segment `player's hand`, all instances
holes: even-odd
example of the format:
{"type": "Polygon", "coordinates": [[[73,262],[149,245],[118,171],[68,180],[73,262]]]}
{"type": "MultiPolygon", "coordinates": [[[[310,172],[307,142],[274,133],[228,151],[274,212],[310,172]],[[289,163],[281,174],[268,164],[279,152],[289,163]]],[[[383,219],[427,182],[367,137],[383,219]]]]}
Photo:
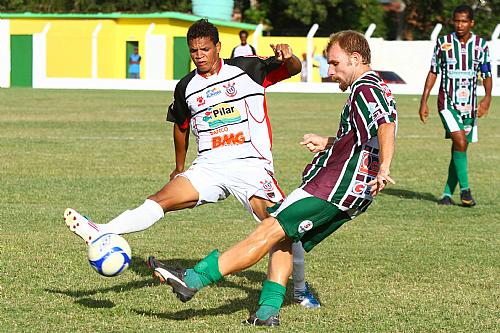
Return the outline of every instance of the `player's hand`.
{"type": "Polygon", "coordinates": [[[273,45],[275,44],[270,44],[271,49],[272,48],[274,53],[277,60],[282,62],[286,62],[292,58],[293,57],[293,53],[291,47],[287,44],[279,44],[273,45]]]}
{"type": "Polygon", "coordinates": [[[428,107],[426,103],[421,103],[420,105],[419,114],[421,122],[425,124],[428,118],[429,112],[429,111],[428,107]]]}
{"type": "Polygon", "coordinates": [[[171,172],[171,173],[169,177],[170,180],[173,180],[177,175],[182,173],[183,171],[175,169],[171,172]]]}
{"type": "Polygon", "coordinates": [[[322,137],[318,135],[314,134],[306,134],[303,136],[303,140],[299,144],[303,145],[312,152],[315,153],[325,150],[327,146],[328,142],[328,138],[326,137],[322,137]]]}
{"type": "Polygon", "coordinates": [[[485,96],[479,103],[478,108],[478,117],[480,117],[484,116],[488,114],[488,110],[490,105],[491,99],[489,96],[485,96]]]}
{"type": "Polygon", "coordinates": [[[386,187],[387,183],[391,182],[389,183],[395,184],[394,180],[389,176],[390,172],[389,169],[387,169],[381,168],[378,173],[375,179],[374,179],[367,184],[367,185],[371,187],[370,192],[371,196],[373,197],[375,196],[386,187]]]}

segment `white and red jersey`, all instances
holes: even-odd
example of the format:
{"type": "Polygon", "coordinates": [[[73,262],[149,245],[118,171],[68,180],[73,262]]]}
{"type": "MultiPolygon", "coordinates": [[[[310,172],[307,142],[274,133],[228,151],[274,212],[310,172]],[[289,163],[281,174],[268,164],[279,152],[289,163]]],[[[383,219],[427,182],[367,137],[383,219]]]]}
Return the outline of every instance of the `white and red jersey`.
{"type": "Polygon", "coordinates": [[[200,74],[195,70],[191,72],[177,83],[174,94],[174,100],[168,109],[167,120],[174,122],[184,129],[190,126],[198,144],[198,154],[197,161],[203,161],[209,163],[219,163],[230,160],[254,158],[268,161],[272,172],[273,162],[271,150],[272,146],[272,133],[266,107],[265,88],[275,83],[290,77],[285,65],[275,59],[275,57],[265,58],[250,56],[225,60],[221,60],[221,67],[217,73],[207,77],[200,74]]]}

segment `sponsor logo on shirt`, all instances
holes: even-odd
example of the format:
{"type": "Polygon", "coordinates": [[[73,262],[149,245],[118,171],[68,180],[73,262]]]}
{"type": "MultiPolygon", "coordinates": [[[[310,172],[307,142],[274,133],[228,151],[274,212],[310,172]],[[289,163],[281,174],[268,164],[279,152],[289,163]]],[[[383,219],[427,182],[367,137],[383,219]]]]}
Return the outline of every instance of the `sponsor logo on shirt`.
{"type": "Polygon", "coordinates": [[[299,233],[303,233],[312,229],[313,227],[313,222],[309,220],[304,220],[299,224],[298,231],[299,233]]]}
{"type": "Polygon", "coordinates": [[[215,87],[212,88],[206,91],[206,98],[210,98],[218,95],[221,94],[221,90],[219,88],[215,87]]]}
{"type": "Polygon", "coordinates": [[[205,101],[203,97],[202,96],[198,96],[196,100],[198,105],[198,107],[204,105],[205,103],[205,101]]]}
{"type": "Polygon", "coordinates": [[[236,96],[237,92],[236,88],[234,87],[235,85],[235,83],[228,82],[228,84],[223,86],[226,90],[226,92],[225,92],[228,97],[232,97],[236,96]]]}
{"type": "Polygon", "coordinates": [[[218,136],[213,136],[212,139],[212,149],[218,148],[224,146],[240,145],[244,143],[245,142],[245,138],[244,133],[240,131],[241,132],[235,133],[231,133],[218,136]]]}
{"type": "Polygon", "coordinates": [[[464,87],[460,87],[462,88],[457,89],[456,94],[456,101],[459,103],[465,103],[469,101],[470,93],[469,89],[464,87]]]}
{"type": "Polygon", "coordinates": [[[450,50],[452,48],[452,44],[450,43],[445,43],[441,45],[441,50],[446,51],[450,50]]]}
{"type": "Polygon", "coordinates": [[[480,47],[482,46],[477,46],[477,44],[474,48],[475,51],[479,51],[480,52],[484,51],[484,48],[480,47]]]}
{"type": "Polygon", "coordinates": [[[222,103],[206,109],[205,115],[202,119],[208,124],[211,129],[217,128],[224,125],[233,124],[241,121],[241,116],[239,110],[233,106],[227,103],[222,103]]]}
{"type": "Polygon", "coordinates": [[[452,58],[450,58],[446,60],[446,63],[449,65],[453,65],[457,64],[457,60],[452,58]]]}
{"type": "Polygon", "coordinates": [[[379,164],[378,157],[374,154],[371,153],[367,151],[363,151],[360,165],[358,171],[361,173],[371,176],[375,177],[378,173],[379,169],[379,164]]]}
{"type": "Polygon", "coordinates": [[[471,70],[449,70],[448,73],[450,78],[455,79],[470,79],[475,77],[476,73],[475,71],[471,70]]]}
{"type": "Polygon", "coordinates": [[[370,192],[370,185],[369,187],[366,183],[358,181],[355,181],[355,182],[351,190],[353,194],[360,196],[367,195],[365,196],[371,197],[370,192]]]}

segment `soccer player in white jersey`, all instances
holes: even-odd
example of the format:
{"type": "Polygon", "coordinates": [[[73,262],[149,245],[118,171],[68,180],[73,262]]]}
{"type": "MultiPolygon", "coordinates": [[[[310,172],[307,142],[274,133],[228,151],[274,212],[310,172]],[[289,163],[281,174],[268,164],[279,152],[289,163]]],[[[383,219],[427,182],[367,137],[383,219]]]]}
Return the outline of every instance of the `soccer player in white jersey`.
{"type": "MultiPolygon", "coordinates": [[[[167,120],[174,122],[173,134],[175,147],[176,165],[170,176],[170,181],[158,192],[148,197],[141,206],[124,212],[107,224],[97,224],[88,220],[73,209],[67,209],[64,218],[69,228],[88,243],[105,233],[125,234],[145,230],[164,217],[164,213],[174,210],[189,208],[226,199],[231,193],[259,222],[269,216],[267,209],[283,199],[283,194],[274,178],[271,129],[267,112],[265,93],[266,87],[297,74],[301,69],[301,63],[287,44],[271,45],[275,56],[267,58],[255,57],[242,57],[226,60],[219,58],[221,45],[216,27],[206,20],[199,20],[190,27],[187,34],[190,56],[197,68],[185,76],[176,86],[173,101],[168,110],[167,120]],[[196,138],[198,154],[189,169],[185,169],[190,129],[196,138]]],[[[320,304],[309,289],[304,277],[304,252],[301,242],[293,244],[294,262],[294,300],[306,308],[318,308],[320,304]]],[[[149,257],[148,264],[153,269],[162,264],[153,257],[149,257]]]]}
{"type": "MultiPolygon", "coordinates": [[[[154,274],[162,282],[170,285],[181,301],[187,302],[201,289],[220,280],[223,276],[249,268],[272,250],[268,277],[264,282],[256,313],[243,323],[259,326],[279,326],[279,312],[285,296],[287,281],[292,270],[291,245],[300,240],[308,252],[343,225],[365,211],[379,192],[390,182],[394,183],[390,176],[390,166],[394,151],[397,116],[395,101],[388,87],[370,67],[371,54],[368,42],[362,34],[352,31],[344,31],[331,35],[327,50],[329,74],[342,90],[350,88],[351,92],[340,115],[340,122],[336,136],[326,137],[307,133],[301,143],[312,152],[317,153],[310,164],[304,170],[302,184],[281,202],[272,207],[272,217],[266,218],[247,238],[221,254],[216,249],[190,269],[179,269],[168,267],[157,267],[154,274]]],[[[335,266],[335,257],[330,259],[335,266]]]]}
{"type": "Polygon", "coordinates": [[[452,197],[458,182],[460,189],[460,198],[463,207],[471,207],[476,205],[469,186],[467,159],[468,142],[477,142],[477,118],[487,114],[491,102],[492,82],[492,76],[487,41],[471,32],[474,25],[474,16],[472,8],[467,5],[460,5],[454,9],[453,17],[455,32],[441,37],[437,41],[432,58],[430,71],[427,76],[421,100],[419,112],[421,121],[425,124],[429,113],[427,101],[438,74],[441,74],[441,79],[438,97],[438,111],[445,130],[446,138],[451,138],[452,143],[451,158],[448,169],[448,176],[442,196],[437,202],[441,205],[455,205],[452,197]],[[482,76],[485,93],[484,98],[478,103],[476,90],[479,72],[482,76]]]}

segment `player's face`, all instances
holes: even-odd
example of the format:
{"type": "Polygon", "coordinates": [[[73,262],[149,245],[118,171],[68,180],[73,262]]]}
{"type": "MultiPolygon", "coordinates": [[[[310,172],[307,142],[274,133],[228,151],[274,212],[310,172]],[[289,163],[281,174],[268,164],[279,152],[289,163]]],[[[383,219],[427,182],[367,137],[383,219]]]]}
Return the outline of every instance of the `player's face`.
{"type": "Polygon", "coordinates": [[[190,54],[192,60],[197,68],[198,72],[203,74],[210,75],[214,74],[218,71],[220,63],[220,59],[219,55],[221,43],[214,44],[212,40],[208,37],[202,37],[193,39],[188,42],[190,54]]]}
{"type": "Polygon", "coordinates": [[[329,66],[328,70],[328,74],[334,81],[339,83],[339,88],[344,91],[354,82],[355,72],[355,68],[351,62],[350,55],[345,52],[336,42],[330,48],[327,54],[327,58],[329,66]]]}
{"type": "Polygon", "coordinates": [[[459,12],[454,14],[454,26],[455,32],[458,38],[462,38],[468,36],[471,30],[474,25],[474,21],[469,18],[467,13],[463,13],[459,12]]]}

